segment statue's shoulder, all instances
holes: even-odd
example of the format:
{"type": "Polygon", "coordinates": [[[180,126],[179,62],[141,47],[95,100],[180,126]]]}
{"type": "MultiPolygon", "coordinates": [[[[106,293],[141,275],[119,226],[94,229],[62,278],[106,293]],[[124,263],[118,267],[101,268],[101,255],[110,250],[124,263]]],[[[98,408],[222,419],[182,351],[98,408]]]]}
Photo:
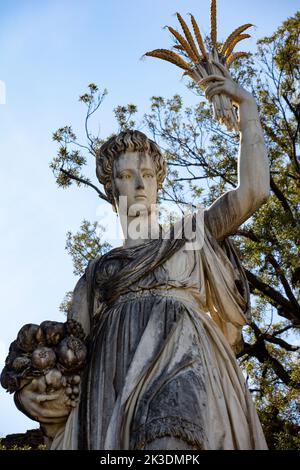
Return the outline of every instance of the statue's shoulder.
{"type": "Polygon", "coordinates": [[[76,284],[73,292],[73,296],[80,297],[85,293],[86,295],[86,291],[89,290],[89,286],[92,284],[95,272],[97,267],[99,263],[102,258],[102,254],[88,261],[88,263],[83,273],[79,279],[76,284]]]}
{"type": "Polygon", "coordinates": [[[89,291],[91,289],[94,282],[95,274],[98,267],[101,263],[103,259],[104,255],[98,255],[98,256],[90,260],[89,261],[85,270],[84,275],[84,281],[86,284],[89,291]]]}

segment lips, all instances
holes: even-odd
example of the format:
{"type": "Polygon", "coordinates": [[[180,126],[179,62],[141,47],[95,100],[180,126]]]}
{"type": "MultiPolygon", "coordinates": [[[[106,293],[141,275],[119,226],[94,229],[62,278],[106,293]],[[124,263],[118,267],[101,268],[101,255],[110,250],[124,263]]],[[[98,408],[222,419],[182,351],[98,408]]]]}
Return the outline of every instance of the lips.
{"type": "Polygon", "coordinates": [[[147,198],[147,196],[145,195],[136,195],[135,198],[147,198]]]}

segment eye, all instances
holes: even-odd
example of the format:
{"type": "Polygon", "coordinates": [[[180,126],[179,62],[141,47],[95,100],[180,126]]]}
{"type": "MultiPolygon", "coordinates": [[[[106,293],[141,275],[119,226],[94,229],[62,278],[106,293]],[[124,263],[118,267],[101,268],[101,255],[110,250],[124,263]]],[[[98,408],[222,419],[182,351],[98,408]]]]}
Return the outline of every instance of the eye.
{"type": "Polygon", "coordinates": [[[151,173],[147,173],[149,174],[145,174],[144,177],[147,178],[152,178],[155,176],[151,173]]]}
{"type": "Polygon", "coordinates": [[[121,176],[120,174],[120,179],[129,179],[130,177],[130,175],[128,174],[122,174],[121,176]]]}

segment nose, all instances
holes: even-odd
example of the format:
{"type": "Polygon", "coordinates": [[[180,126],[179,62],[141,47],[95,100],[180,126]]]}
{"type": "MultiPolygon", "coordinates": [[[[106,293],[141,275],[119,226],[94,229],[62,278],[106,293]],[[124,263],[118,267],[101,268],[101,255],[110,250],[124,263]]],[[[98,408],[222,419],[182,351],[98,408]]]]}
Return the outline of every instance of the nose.
{"type": "Polygon", "coordinates": [[[141,175],[137,175],[136,178],[136,189],[144,189],[144,184],[143,179],[141,175]]]}

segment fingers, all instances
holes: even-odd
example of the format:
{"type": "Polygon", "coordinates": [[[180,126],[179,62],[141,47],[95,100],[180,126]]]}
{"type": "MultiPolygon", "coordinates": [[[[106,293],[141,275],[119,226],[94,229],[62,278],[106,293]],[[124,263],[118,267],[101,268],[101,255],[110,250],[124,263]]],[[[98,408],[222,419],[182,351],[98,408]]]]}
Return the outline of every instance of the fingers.
{"type": "Polygon", "coordinates": [[[217,88],[213,90],[212,90],[210,94],[207,97],[208,100],[211,101],[212,101],[212,98],[216,95],[221,95],[223,93],[223,89],[221,88],[217,88]]]}
{"type": "Polygon", "coordinates": [[[52,393],[54,394],[40,394],[35,397],[35,399],[38,403],[42,403],[48,401],[52,401],[57,399],[61,396],[57,393],[52,393]]]}
{"type": "Polygon", "coordinates": [[[211,75],[199,81],[198,84],[199,85],[202,87],[206,87],[210,82],[216,82],[222,83],[226,81],[226,78],[218,75],[211,75]]]}
{"type": "Polygon", "coordinates": [[[205,95],[208,100],[211,101],[212,97],[217,94],[221,94],[225,90],[223,84],[218,83],[216,83],[209,85],[205,92],[205,95]]]}
{"type": "Polygon", "coordinates": [[[230,74],[224,65],[219,62],[212,61],[215,66],[223,73],[224,77],[225,77],[232,80],[232,78],[230,74]]]}

